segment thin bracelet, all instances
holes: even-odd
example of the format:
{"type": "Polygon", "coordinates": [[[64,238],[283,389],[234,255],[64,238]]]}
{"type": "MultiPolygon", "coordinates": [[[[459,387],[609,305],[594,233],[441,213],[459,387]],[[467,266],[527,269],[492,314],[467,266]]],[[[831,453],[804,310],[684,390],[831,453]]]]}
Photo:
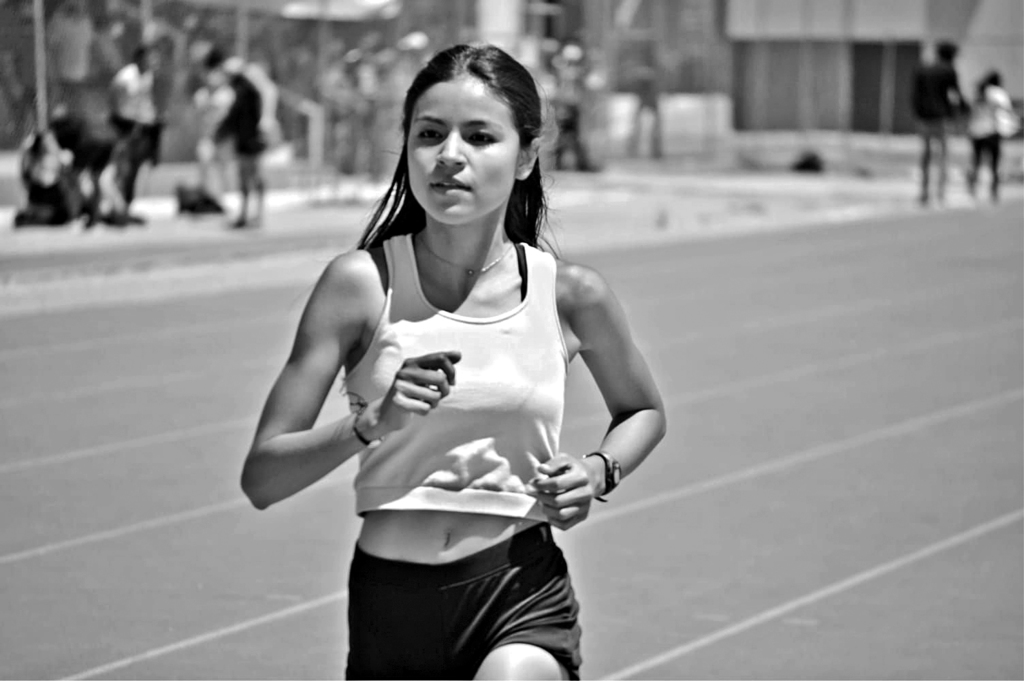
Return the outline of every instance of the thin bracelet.
{"type": "Polygon", "coordinates": [[[367,447],[373,444],[373,441],[368,439],[361,434],[357,427],[357,420],[360,412],[353,421],[352,427],[352,431],[363,445],[367,447]]]}

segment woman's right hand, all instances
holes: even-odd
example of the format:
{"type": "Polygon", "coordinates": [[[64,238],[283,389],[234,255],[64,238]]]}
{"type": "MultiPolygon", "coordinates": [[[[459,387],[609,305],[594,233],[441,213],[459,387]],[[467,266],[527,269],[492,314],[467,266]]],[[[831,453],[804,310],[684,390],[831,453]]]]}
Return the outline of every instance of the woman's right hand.
{"type": "Polygon", "coordinates": [[[443,351],[406,359],[397,373],[388,393],[377,404],[371,405],[371,422],[367,430],[367,437],[379,438],[405,427],[413,415],[426,415],[438,405],[450,392],[451,387],[455,385],[455,365],[461,360],[461,351],[443,351]]]}

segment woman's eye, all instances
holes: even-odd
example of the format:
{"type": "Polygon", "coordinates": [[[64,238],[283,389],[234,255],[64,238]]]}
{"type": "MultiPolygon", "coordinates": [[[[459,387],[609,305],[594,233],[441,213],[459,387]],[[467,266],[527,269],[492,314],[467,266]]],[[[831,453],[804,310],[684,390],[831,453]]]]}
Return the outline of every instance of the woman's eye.
{"type": "Polygon", "coordinates": [[[442,137],[440,133],[434,130],[426,129],[419,132],[417,136],[421,139],[439,139],[442,137]]]}
{"type": "Polygon", "coordinates": [[[495,138],[491,135],[484,133],[475,133],[469,137],[470,141],[475,144],[490,144],[496,142],[495,138]]]}

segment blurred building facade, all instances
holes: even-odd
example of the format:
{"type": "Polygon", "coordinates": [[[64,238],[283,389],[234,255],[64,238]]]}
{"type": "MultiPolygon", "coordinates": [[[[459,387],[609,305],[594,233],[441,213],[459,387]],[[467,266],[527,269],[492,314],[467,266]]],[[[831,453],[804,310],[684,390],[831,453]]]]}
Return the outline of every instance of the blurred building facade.
{"type": "Polygon", "coordinates": [[[728,0],[725,29],[734,57],[732,92],[736,129],[812,129],[894,133],[914,132],[915,124],[909,106],[909,85],[914,68],[938,41],[949,40],[961,46],[957,64],[965,94],[988,69],[1000,69],[1012,97],[1024,97],[1024,2],[1015,0],[728,0]]]}

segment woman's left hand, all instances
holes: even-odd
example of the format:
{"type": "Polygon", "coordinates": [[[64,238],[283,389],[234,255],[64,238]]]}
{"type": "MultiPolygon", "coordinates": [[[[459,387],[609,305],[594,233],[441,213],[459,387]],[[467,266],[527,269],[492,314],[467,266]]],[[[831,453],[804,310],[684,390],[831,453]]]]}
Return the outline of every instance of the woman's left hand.
{"type": "Polygon", "coordinates": [[[588,467],[582,460],[564,453],[560,453],[538,468],[539,476],[531,481],[535,496],[541,503],[550,524],[562,530],[566,530],[587,518],[593,498],[597,495],[588,467]]]}

